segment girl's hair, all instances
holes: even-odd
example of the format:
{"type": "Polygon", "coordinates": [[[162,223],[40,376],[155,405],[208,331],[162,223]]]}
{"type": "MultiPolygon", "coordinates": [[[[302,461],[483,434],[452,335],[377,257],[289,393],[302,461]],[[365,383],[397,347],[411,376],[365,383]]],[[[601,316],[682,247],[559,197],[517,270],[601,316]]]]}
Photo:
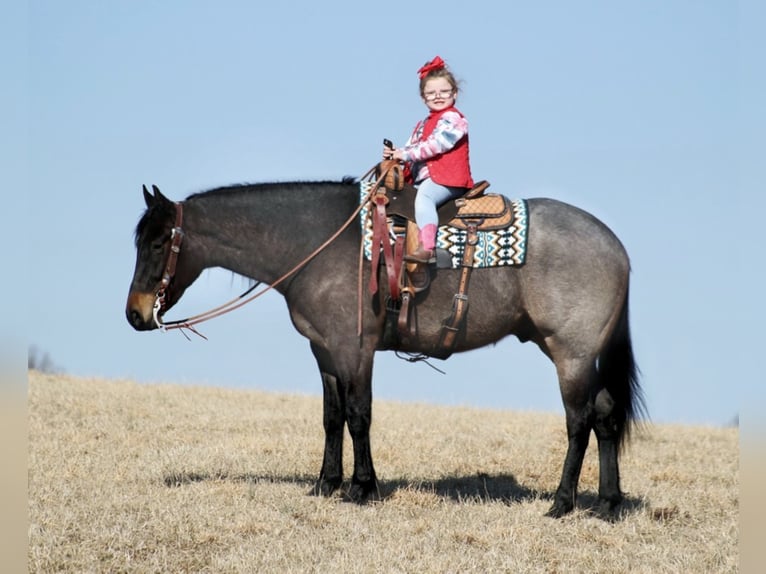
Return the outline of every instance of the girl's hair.
{"type": "Polygon", "coordinates": [[[426,83],[431,79],[440,78],[445,78],[450,84],[456,96],[459,91],[458,83],[451,71],[445,66],[440,68],[431,70],[423,76],[420,80],[419,88],[421,97],[423,97],[426,83]]]}

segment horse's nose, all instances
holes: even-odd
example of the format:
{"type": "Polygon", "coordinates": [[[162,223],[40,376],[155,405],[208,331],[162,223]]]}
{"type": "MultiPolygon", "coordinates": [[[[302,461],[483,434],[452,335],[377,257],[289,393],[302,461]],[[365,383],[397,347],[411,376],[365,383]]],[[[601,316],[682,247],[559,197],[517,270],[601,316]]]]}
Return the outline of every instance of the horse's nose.
{"type": "Polygon", "coordinates": [[[135,329],[140,330],[143,323],[143,319],[138,311],[134,309],[127,309],[126,312],[127,320],[135,329]]]}
{"type": "Polygon", "coordinates": [[[126,312],[127,319],[131,326],[138,331],[149,330],[153,328],[152,322],[144,320],[144,319],[139,311],[135,309],[127,309],[126,312]]]}
{"type": "Polygon", "coordinates": [[[135,329],[140,331],[149,330],[156,328],[153,319],[152,310],[153,300],[153,296],[142,294],[137,294],[133,293],[129,296],[126,308],[126,318],[130,325],[135,329]]]}

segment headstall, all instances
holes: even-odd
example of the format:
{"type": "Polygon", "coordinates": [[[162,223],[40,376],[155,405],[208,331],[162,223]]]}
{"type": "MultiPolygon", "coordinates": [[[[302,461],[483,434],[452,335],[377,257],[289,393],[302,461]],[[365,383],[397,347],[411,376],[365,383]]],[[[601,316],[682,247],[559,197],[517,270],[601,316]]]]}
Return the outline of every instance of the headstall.
{"type": "Polygon", "coordinates": [[[155,296],[155,300],[153,308],[153,317],[156,325],[160,328],[165,328],[159,316],[165,307],[165,299],[166,291],[174,276],[181,245],[184,237],[184,233],[182,228],[183,214],[183,206],[181,202],[175,202],[176,214],[175,224],[171,231],[171,243],[167,261],[160,284],[160,287],[155,296]]]}

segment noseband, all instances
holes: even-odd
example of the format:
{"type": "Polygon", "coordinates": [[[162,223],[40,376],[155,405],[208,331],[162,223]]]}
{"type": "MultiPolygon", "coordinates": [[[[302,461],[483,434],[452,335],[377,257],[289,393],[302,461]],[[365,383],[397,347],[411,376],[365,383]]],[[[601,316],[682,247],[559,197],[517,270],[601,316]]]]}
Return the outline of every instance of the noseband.
{"type": "Polygon", "coordinates": [[[176,214],[175,224],[171,232],[171,244],[164,272],[160,283],[160,287],[156,294],[153,309],[153,319],[158,328],[164,327],[159,315],[165,308],[166,304],[165,297],[167,288],[174,277],[181,244],[183,240],[184,234],[182,229],[183,213],[183,207],[181,202],[175,202],[176,214]]]}

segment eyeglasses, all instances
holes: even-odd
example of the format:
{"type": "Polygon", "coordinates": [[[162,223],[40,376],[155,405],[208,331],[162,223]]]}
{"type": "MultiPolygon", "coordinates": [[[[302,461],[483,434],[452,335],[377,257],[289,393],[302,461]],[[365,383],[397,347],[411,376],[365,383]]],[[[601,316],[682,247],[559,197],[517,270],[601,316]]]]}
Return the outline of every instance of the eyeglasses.
{"type": "Polygon", "coordinates": [[[450,90],[445,90],[429,92],[424,92],[423,96],[426,101],[432,101],[438,98],[446,99],[452,96],[454,92],[454,89],[448,89],[450,90]]]}

